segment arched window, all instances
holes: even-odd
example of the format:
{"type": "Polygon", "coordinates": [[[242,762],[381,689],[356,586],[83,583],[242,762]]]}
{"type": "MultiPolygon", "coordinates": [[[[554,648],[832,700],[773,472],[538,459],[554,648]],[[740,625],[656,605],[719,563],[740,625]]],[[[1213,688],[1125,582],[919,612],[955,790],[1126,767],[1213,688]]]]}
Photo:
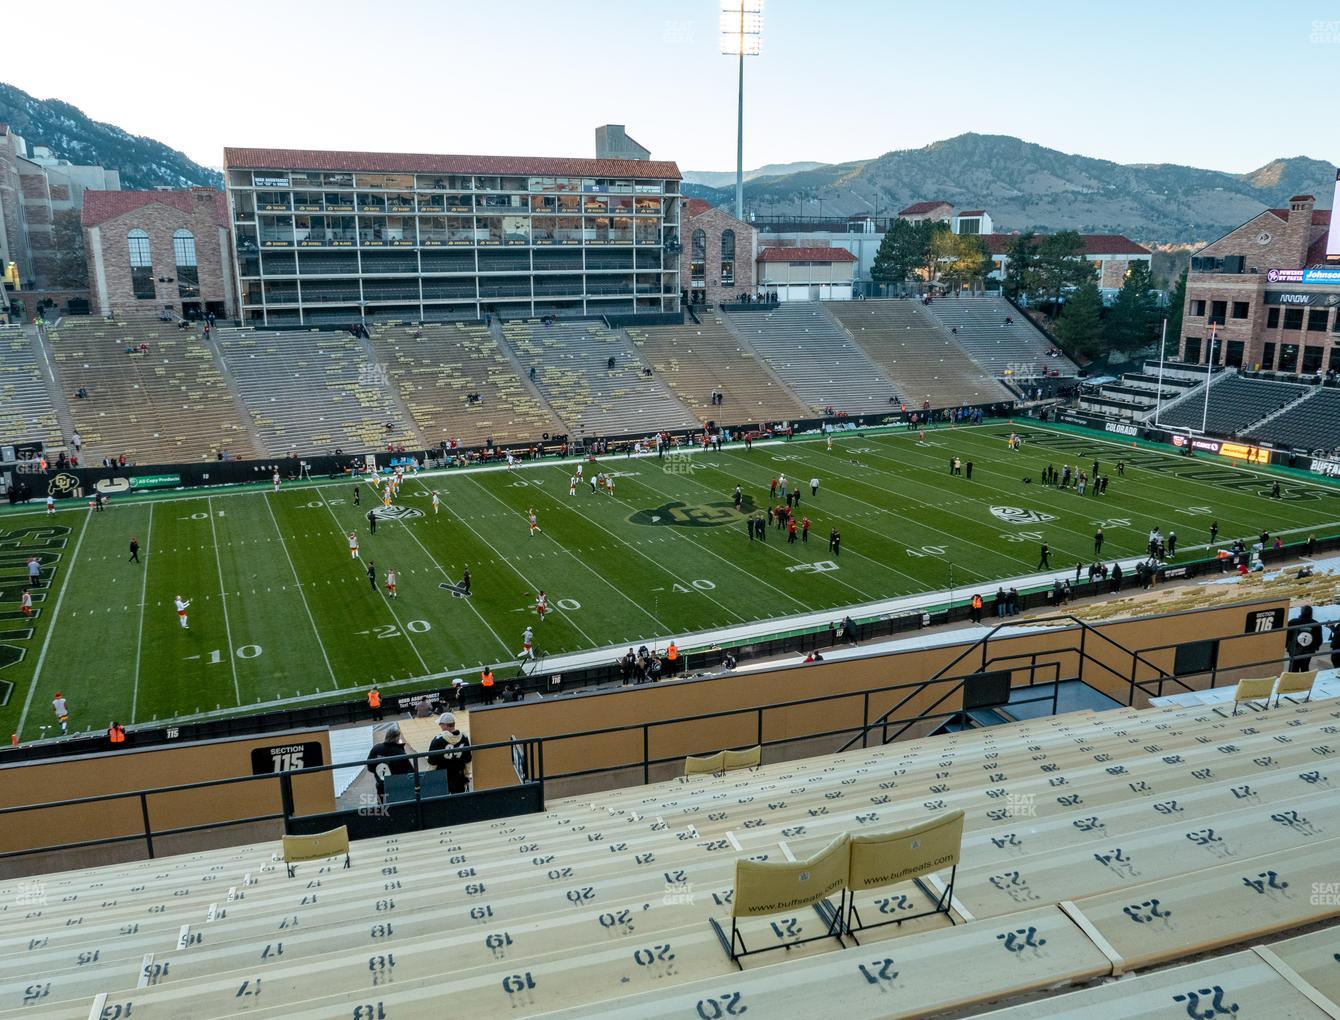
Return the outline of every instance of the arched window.
{"type": "Polygon", "coordinates": [[[735,232],[731,229],[727,229],[722,232],[721,239],[721,285],[734,285],[735,239],[735,232]]]}
{"type": "Polygon", "coordinates": [[[173,235],[173,246],[179,294],[181,298],[196,298],[200,297],[199,279],[195,240],[191,232],[183,228],[175,231],[173,235]]]}
{"type": "Polygon", "coordinates": [[[149,238],[147,232],[139,228],[133,228],[127,233],[132,287],[135,299],[152,299],[156,296],[155,291],[149,238]]]}
{"type": "Polygon", "coordinates": [[[705,231],[701,229],[695,229],[691,236],[691,257],[690,261],[691,279],[699,282],[699,286],[705,278],[706,246],[706,238],[705,231]]]}

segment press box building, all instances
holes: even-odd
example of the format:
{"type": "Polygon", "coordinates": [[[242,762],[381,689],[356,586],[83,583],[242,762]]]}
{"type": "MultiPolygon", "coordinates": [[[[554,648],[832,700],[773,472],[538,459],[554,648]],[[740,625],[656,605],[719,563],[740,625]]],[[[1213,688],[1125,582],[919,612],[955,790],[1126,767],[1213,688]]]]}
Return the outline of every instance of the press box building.
{"type": "Polygon", "coordinates": [[[227,148],[223,157],[243,322],[271,326],[346,324],[364,319],[440,321],[478,319],[489,313],[505,318],[679,312],[680,303],[680,173],[673,161],[410,154],[227,148]]]}

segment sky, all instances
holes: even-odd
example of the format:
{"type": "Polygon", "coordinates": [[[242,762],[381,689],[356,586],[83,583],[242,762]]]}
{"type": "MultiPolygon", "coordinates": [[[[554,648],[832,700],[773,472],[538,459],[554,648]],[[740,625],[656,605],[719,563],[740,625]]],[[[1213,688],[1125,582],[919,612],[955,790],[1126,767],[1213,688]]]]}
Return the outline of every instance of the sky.
{"type": "MultiPolygon", "coordinates": [[[[403,0],[398,3],[178,0],[155,9],[73,0],[54,6],[19,4],[6,15],[10,38],[32,42],[6,46],[0,78],[40,98],[63,98],[93,117],[165,142],[206,166],[220,166],[224,146],[575,156],[593,155],[595,126],[619,122],[658,159],[673,159],[686,171],[735,169],[737,60],[719,53],[718,0],[507,0],[503,3],[403,0]]],[[[1120,0],[960,0],[952,4],[870,0],[766,0],[761,56],[745,58],[745,167],[802,160],[844,162],[973,132],[1015,135],[1056,149],[1125,163],[1170,162],[1241,173],[1294,154],[1340,162],[1340,141],[1309,99],[1332,91],[1340,66],[1340,4],[1331,0],[1120,0]]]]}

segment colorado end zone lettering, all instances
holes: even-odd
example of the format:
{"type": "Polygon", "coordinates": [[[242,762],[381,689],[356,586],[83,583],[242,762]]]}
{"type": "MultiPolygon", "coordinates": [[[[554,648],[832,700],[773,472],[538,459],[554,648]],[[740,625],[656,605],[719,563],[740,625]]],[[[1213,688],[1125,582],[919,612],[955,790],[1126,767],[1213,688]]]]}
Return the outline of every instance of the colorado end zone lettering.
{"type": "MultiPolygon", "coordinates": [[[[0,602],[18,606],[22,588],[26,586],[26,562],[33,555],[39,560],[45,580],[44,587],[34,594],[35,619],[41,619],[45,607],[42,603],[50,593],[54,573],[70,535],[70,528],[57,526],[23,528],[0,532],[0,602]]],[[[24,659],[34,633],[31,619],[26,619],[16,610],[0,612],[0,676],[3,680],[1,698],[12,689],[13,680],[6,675],[24,659]]]]}
{"type": "MultiPolygon", "coordinates": [[[[1107,442],[1086,440],[1080,437],[1045,431],[1034,431],[1026,435],[1027,442],[1040,447],[1077,454],[1084,460],[1095,456],[1108,466],[1120,460],[1129,465],[1180,478],[1211,483],[1227,488],[1266,497],[1274,478],[1204,462],[1134,449],[1119,450],[1107,442]]],[[[1302,502],[1340,497],[1340,493],[1327,492],[1312,485],[1299,486],[1282,479],[1281,500],[1302,502]]]]}

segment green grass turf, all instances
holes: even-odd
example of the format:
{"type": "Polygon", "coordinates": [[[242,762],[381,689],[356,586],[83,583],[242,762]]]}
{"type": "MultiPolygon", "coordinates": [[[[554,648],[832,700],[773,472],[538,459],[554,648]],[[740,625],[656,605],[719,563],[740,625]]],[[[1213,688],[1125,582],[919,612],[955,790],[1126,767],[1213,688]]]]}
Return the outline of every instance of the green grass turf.
{"type": "Polygon", "coordinates": [[[568,497],[572,461],[408,480],[397,503],[423,516],[381,523],[372,537],[363,516],[373,496],[364,482],[362,509],[351,505],[352,482],[117,501],[101,515],[76,506],[48,519],[41,510],[0,517],[0,677],[15,684],[0,719],[25,740],[54,733],[50,699],[60,689],[72,705],[72,731],[230,710],[295,698],[356,697],[373,681],[386,685],[445,670],[474,680],[481,664],[515,662],[525,625],[535,623],[538,649],[550,655],[642,641],[950,587],[991,596],[998,579],[1034,572],[1043,538],[1059,570],[1092,560],[1094,522],[1104,522],[1104,558],[1139,554],[1151,526],[1177,530],[1182,559],[1209,541],[1209,522],[1218,519],[1220,542],[1269,530],[1301,538],[1340,531],[1340,493],[1328,484],[1252,470],[1221,459],[1189,459],[1060,430],[1026,428],[1023,452],[1007,451],[1008,425],[931,432],[924,443],[908,432],[839,436],[830,452],[820,439],[666,458],[608,458],[599,467],[617,472],[615,498],[582,486],[568,497]],[[737,481],[753,505],[766,507],[770,479],[781,471],[804,492],[800,512],[813,520],[810,543],[790,545],[772,528],[766,544],[751,543],[730,499],[737,481]],[[1088,471],[1095,456],[1113,479],[1105,498],[1047,489],[1038,483],[1043,464],[1068,462],[1088,471]],[[23,567],[30,550],[54,558],[55,575],[36,598],[37,618],[25,623],[17,614],[23,567]],[[399,572],[400,597],[371,591],[365,572],[367,559],[399,572]],[[470,566],[474,596],[459,600],[438,587],[470,566]],[[546,589],[554,610],[542,625],[528,609],[537,590],[546,589]],[[171,601],[179,593],[192,600],[189,632],[179,628],[171,601]],[[949,476],[948,461],[954,455],[974,462],[973,479],[949,476]],[[361,537],[362,559],[351,562],[344,534],[355,528],[361,537]],[[834,526],[843,533],[840,558],[828,553],[826,536],[834,526]],[[524,513],[533,505],[544,532],[529,538],[524,513]],[[142,565],[127,562],[130,535],[140,538],[142,565]],[[443,492],[443,513],[431,516],[430,488],[443,492]],[[822,480],[817,498],[808,493],[812,475],[822,480]],[[1020,510],[1002,521],[991,507],[1020,510]],[[1278,476],[1283,499],[1268,496],[1278,476]],[[833,560],[839,569],[808,569],[833,560]]]}

